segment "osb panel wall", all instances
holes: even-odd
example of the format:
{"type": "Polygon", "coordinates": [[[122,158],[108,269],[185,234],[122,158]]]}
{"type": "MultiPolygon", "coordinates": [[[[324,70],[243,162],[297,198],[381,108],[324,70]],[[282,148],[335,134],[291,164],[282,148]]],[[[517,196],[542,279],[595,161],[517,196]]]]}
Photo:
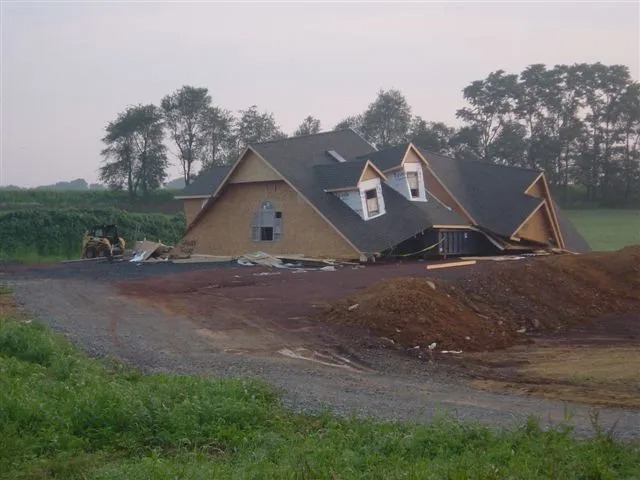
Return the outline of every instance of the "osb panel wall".
{"type": "Polygon", "coordinates": [[[555,236],[551,225],[549,221],[549,217],[546,205],[543,205],[522,227],[517,233],[516,235],[524,239],[533,241],[545,244],[549,244],[549,238],[554,238],[555,236]]]}
{"type": "Polygon", "coordinates": [[[542,198],[546,197],[542,178],[539,178],[526,192],[527,194],[533,196],[533,197],[542,198]]]}
{"type": "Polygon", "coordinates": [[[344,259],[358,259],[359,255],[329,224],[312,209],[310,205],[283,181],[272,182],[229,184],[221,191],[220,196],[183,240],[193,246],[193,253],[232,256],[258,251],[277,254],[303,254],[310,257],[318,257],[344,259]],[[258,242],[251,239],[252,214],[267,200],[272,202],[276,210],[282,212],[283,224],[282,240],[273,242],[258,242]]]}
{"type": "Polygon", "coordinates": [[[405,156],[404,161],[406,163],[420,163],[421,161],[417,154],[412,150],[414,149],[409,149],[405,156]]]}
{"type": "Polygon", "coordinates": [[[380,177],[376,171],[371,167],[367,166],[362,176],[361,181],[365,181],[377,178],[381,178],[380,177]]]}
{"type": "Polygon", "coordinates": [[[471,222],[471,221],[457,204],[449,193],[444,189],[440,183],[434,176],[430,170],[425,168],[423,170],[423,174],[427,189],[431,194],[464,218],[471,222]]]}
{"type": "Polygon", "coordinates": [[[205,199],[197,198],[199,199],[187,199],[183,200],[183,206],[184,212],[186,219],[186,225],[189,225],[200,211],[202,204],[205,199]]]}
{"type": "Polygon", "coordinates": [[[237,167],[230,178],[228,183],[262,182],[260,181],[276,181],[281,179],[277,173],[259,157],[251,151],[248,151],[245,157],[237,167]]]}

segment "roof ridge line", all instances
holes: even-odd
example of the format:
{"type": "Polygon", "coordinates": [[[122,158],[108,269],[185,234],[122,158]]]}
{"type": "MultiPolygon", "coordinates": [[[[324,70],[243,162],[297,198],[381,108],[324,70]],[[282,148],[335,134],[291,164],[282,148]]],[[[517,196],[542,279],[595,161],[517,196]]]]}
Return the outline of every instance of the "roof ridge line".
{"type": "Polygon", "coordinates": [[[353,131],[350,127],[345,129],[333,130],[329,130],[316,133],[300,135],[296,136],[287,136],[283,138],[270,140],[249,144],[249,146],[256,146],[278,142],[281,142],[289,140],[294,140],[317,136],[326,135],[332,133],[336,133],[348,131],[350,130],[353,131]]]}

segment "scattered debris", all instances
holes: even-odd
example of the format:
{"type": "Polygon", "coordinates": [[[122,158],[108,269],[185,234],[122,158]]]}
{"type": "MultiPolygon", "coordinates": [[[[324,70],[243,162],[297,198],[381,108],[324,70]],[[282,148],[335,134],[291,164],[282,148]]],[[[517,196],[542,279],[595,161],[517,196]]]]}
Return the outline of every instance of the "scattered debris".
{"type": "Polygon", "coordinates": [[[357,303],[352,305],[347,308],[348,311],[352,311],[356,310],[359,306],[359,303],[358,305],[357,303]]]}
{"type": "Polygon", "coordinates": [[[150,261],[168,261],[171,251],[174,247],[157,242],[153,242],[146,240],[141,241],[136,241],[130,262],[139,263],[150,261]]]}
{"type": "Polygon", "coordinates": [[[192,254],[188,257],[184,258],[174,258],[172,254],[171,258],[173,263],[215,263],[220,262],[224,263],[233,261],[233,257],[229,256],[218,256],[210,255],[192,254]]]}
{"type": "Polygon", "coordinates": [[[464,261],[461,261],[442,263],[431,264],[426,266],[426,270],[432,270],[446,268],[464,266],[468,266],[476,264],[476,260],[468,260],[464,261]]]}
{"type": "Polygon", "coordinates": [[[237,263],[243,266],[263,266],[284,269],[291,269],[295,271],[315,270],[326,271],[336,271],[336,267],[341,265],[332,260],[326,260],[311,258],[307,258],[300,255],[291,255],[281,256],[268,254],[264,252],[255,252],[257,253],[245,254],[236,259],[237,263]]]}
{"type": "Polygon", "coordinates": [[[276,268],[287,268],[287,265],[280,259],[264,252],[258,252],[250,254],[245,254],[237,258],[236,260],[239,265],[246,266],[266,266],[276,268]]]}

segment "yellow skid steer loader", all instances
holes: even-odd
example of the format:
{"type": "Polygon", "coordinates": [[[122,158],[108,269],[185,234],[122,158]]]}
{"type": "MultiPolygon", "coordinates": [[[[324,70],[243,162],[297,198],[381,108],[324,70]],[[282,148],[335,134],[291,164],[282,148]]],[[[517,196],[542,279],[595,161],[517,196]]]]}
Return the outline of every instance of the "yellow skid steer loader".
{"type": "Polygon", "coordinates": [[[89,230],[84,233],[82,244],[82,258],[89,258],[103,257],[111,259],[115,256],[123,254],[125,247],[125,242],[123,238],[119,237],[116,225],[98,225],[89,230]]]}

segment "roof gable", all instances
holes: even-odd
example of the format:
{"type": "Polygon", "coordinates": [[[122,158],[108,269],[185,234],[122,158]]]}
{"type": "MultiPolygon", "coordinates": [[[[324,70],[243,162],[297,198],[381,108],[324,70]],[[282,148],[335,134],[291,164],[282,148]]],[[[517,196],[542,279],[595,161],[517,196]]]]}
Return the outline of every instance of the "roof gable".
{"type": "Polygon", "coordinates": [[[340,163],[316,165],[313,167],[317,181],[317,185],[325,191],[336,191],[354,189],[358,188],[360,182],[373,178],[377,178],[386,179],[383,173],[378,169],[368,160],[358,160],[340,163]]]}
{"type": "Polygon", "coordinates": [[[525,194],[526,190],[542,172],[534,170],[454,159],[423,150],[423,155],[437,176],[478,225],[504,237],[511,237],[533,211],[544,201],[525,194]]]}
{"type": "Polygon", "coordinates": [[[231,169],[231,165],[226,165],[224,166],[214,166],[202,171],[195,180],[174,196],[175,199],[198,198],[207,198],[215,192],[222,181],[224,180],[231,169]]]}

